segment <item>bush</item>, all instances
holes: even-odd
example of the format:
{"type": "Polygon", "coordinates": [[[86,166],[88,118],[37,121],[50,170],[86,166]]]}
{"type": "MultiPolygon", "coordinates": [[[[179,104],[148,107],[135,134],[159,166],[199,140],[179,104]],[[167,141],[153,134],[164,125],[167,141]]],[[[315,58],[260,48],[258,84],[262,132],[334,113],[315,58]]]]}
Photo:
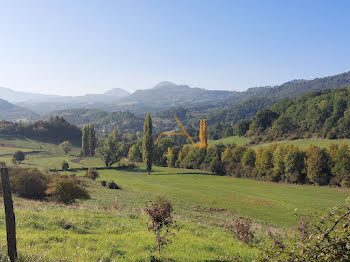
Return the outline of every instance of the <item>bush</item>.
{"type": "Polygon", "coordinates": [[[228,226],[229,230],[232,232],[234,237],[238,240],[242,241],[246,243],[250,243],[253,241],[254,237],[254,233],[252,230],[252,225],[251,220],[247,218],[241,218],[243,219],[236,218],[238,219],[234,219],[232,224],[228,226]]]}
{"type": "Polygon", "coordinates": [[[101,185],[105,187],[107,186],[107,183],[104,179],[102,182],[101,180],[101,185]]]}
{"type": "Polygon", "coordinates": [[[33,199],[42,199],[46,196],[45,192],[48,187],[49,177],[40,171],[36,169],[26,169],[16,168],[14,169],[10,169],[9,172],[11,186],[13,191],[21,197],[33,199]]]}
{"type": "Polygon", "coordinates": [[[108,188],[111,189],[121,189],[121,187],[120,187],[113,181],[112,181],[108,184],[108,188]]]}
{"type": "Polygon", "coordinates": [[[309,221],[305,220],[300,223],[298,229],[298,234],[293,234],[288,237],[290,238],[277,238],[270,234],[272,240],[264,244],[261,248],[261,253],[259,256],[257,261],[265,262],[272,261],[313,261],[318,262],[339,261],[341,262],[350,261],[350,231],[349,227],[350,213],[350,205],[348,201],[348,204],[344,206],[336,206],[329,211],[328,215],[321,217],[317,223],[309,226],[309,221]]]}
{"type": "Polygon", "coordinates": [[[98,172],[94,169],[89,168],[86,173],[85,177],[93,180],[97,180],[95,179],[99,177],[99,176],[98,172]]]}
{"type": "Polygon", "coordinates": [[[149,206],[146,203],[145,212],[149,217],[148,226],[148,230],[153,232],[156,238],[158,249],[159,256],[161,253],[161,248],[166,245],[171,244],[171,239],[169,238],[176,235],[169,230],[173,227],[176,227],[176,223],[173,219],[173,207],[171,203],[167,200],[162,198],[160,198],[149,206]]]}
{"type": "Polygon", "coordinates": [[[76,199],[89,199],[90,196],[87,190],[81,185],[79,180],[75,176],[56,175],[48,186],[48,188],[45,193],[55,201],[67,204],[74,203],[76,199]]]}
{"type": "Polygon", "coordinates": [[[69,165],[68,162],[64,161],[63,161],[61,165],[63,171],[67,171],[69,169],[69,165]]]}

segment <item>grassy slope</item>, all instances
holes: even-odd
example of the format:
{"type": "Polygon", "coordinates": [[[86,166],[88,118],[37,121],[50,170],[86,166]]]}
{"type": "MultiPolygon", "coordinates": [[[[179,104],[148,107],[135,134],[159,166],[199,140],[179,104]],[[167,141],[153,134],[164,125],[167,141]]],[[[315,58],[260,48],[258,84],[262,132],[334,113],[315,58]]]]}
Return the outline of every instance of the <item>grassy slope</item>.
{"type": "MultiPolygon", "coordinates": [[[[340,203],[349,195],[349,191],[322,187],[288,185],[267,183],[250,180],[213,176],[195,170],[171,169],[155,167],[151,176],[147,175],[142,168],[131,170],[101,170],[99,180],[113,180],[122,186],[124,190],[110,190],[101,186],[98,181],[85,180],[93,198],[68,207],[45,202],[31,201],[15,197],[15,202],[19,251],[27,256],[42,257],[46,260],[57,261],[132,261],[146,259],[155,252],[155,242],[151,233],[147,231],[145,217],[142,211],[146,202],[164,194],[172,201],[181,230],[177,234],[173,244],[166,249],[164,256],[175,261],[192,261],[215,259],[219,256],[240,254],[249,261],[255,256],[255,249],[235,240],[223,227],[237,215],[250,216],[254,221],[257,229],[273,226],[289,228],[294,226],[298,215],[319,214],[335,204],[340,203]],[[117,211],[113,207],[118,206],[117,211]]],[[[102,162],[95,158],[82,159],[77,156],[79,149],[75,148],[70,156],[64,156],[57,145],[42,143],[40,154],[28,155],[22,166],[44,169],[58,167],[63,159],[68,161],[71,166],[102,166],[102,162]]],[[[11,142],[19,148],[37,150],[38,146],[35,141],[18,139],[11,142]]],[[[5,235],[4,214],[0,212],[0,246],[5,244],[5,235]]],[[[10,158],[0,156],[0,162],[10,158]]],[[[11,143],[5,139],[0,141],[4,142],[11,143]]],[[[85,175],[82,171],[77,175],[85,175]]]]}
{"type": "Polygon", "coordinates": [[[151,176],[146,175],[143,169],[129,170],[105,170],[100,172],[100,180],[114,181],[123,186],[136,191],[166,195],[179,202],[179,200],[209,209],[223,209],[236,212],[236,213],[256,219],[261,222],[279,226],[291,227],[295,224],[298,215],[311,215],[323,213],[330,207],[345,200],[349,194],[348,190],[337,189],[325,187],[307,186],[280,184],[256,181],[252,180],[210,175],[195,171],[155,167],[151,176]]]}
{"type": "Polygon", "coordinates": [[[325,139],[301,139],[299,140],[283,141],[268,143],[261,144],[254,146],[254,148],[263,147],[267,146],[271,144],[290,144],[297,145],[301,148],[305,148],[310,145],[314,145],[318,146],[322,148],[326,148],[330,146],[328,145],[335,144],[339,144],[346,143],[350,144],[350,139],[339,139],[335,140],[325,139]]]}
{"type": "Polygon", "coordinates": [[[248,143],[249,143],[250,139],[246,137],[232,136],[230,137],[228,137],[217,140],[211,140],[207,143],[210,145],[221,144],[219,143],[228,144],[233,144],[233,143],[237,145],[244,145],[248,143]]]}
{"type": "MultiPolygon", "coordinates": [[[[68,207],[25,200],[16,198],[15,203],[19,251],[27,256],[40,256],[52,261],[136,261],[145,260],[155,253],[155,241],[152,233],[147,231],[146,219],[139,209],[132,210],[132,205],[136,202],[141,203],[153,198],[153,195],[129,190],[112,190],[102,187],[99,183],[88,181],[92,196],[91,200],[68,207]],[[121,210],[109,209],[116,198],[121,210]]],[[[174,243],[164,251],[164,257],[177,261],[195,261],[209,259],[215,259],[219,256],[228,254],[232,256],[240,254],[248,260],[254,257],[254,249],[233,239],[230,235],[221,228],[205,224],[200,225],[179,219],[180,230],[174,239],[174,243]]],[[[4,244],[5,237],[3,213],[0,213],[1,244],[4,244]]]]}
{"type": "MultiPolygon", "coordinates": [[[[292,144],[297,145],[301,148],[305,148],[311,144],[324,148],[328,147],[331,144],[339,144],[346,143],[350,144],[350,139],[339,139],[335,140],[327,139],[300,139],[298,140],[279,141],[277,142],[264,143],[256,145],[251,145],[251,147],[255,148],[264,147],[273,144],[292,144]]],[[[213,145],[221,143],[225,144],[229,144],[233,143],[237,145],[246,145],[249,143],[250,139],[246,137],[233,136],[217,140],[211,140],[209,141],[209,145],[213,145]]]]}

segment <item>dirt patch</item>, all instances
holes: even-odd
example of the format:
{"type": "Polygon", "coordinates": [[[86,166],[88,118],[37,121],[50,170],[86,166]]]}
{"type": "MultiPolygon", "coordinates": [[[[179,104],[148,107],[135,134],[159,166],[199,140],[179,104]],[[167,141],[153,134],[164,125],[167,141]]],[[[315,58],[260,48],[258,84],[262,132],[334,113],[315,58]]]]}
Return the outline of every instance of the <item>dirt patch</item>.
{"type": "Polygon", "coordinates": [[[0,143],[0,147],[16,147],[16,145],[3,143],[0,143]]]}
{"type": "Polygon", "coordinates": [[[233,211],[221,208],[210,208],[209,210],[212,212],[223,214],[230,214],[234,213],[233,211]]]}

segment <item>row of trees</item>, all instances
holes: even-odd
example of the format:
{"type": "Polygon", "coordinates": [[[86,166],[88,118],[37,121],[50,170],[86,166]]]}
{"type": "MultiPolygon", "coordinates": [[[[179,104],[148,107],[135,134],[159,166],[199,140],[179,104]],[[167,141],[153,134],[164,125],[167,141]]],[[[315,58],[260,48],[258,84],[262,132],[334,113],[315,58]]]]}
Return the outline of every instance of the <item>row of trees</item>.
{"type": "Polygon", "coordinates": [[[169,147],[166,156],[168,167],[176,167],[207,170],[219,174],[224,174],[237,177],[244,177],[267,181],[278,182],[297,183],[302,184],[309,183],[319,185],[332,185],[350,187],[350,150],[347,144],[339,145],[333,144],[326,149],[311,145],[304,151],[295,145],[281,144],[283,145],[272,145],[265,147],[261,147],[256,150],[244,146],[224,145],[211,146],[207,149],[185,146],[180,149],[177,147],[169,147]]]}
{"type": "MultiPolygon", "coordinates": [[[[124,157],[130,156],[128,157],[133,160],[138,160],[142,159],[146,165],[147,170],[150,174],[153,158],[153,149],[152,126],[152,120],[150,114],[147,114],[145,120],[144,127],[144,131],[142,143],[139,142],[135,144],[128,143],[123,141],[122,136],[117,128],[114,128],[113,132],[106,137],[99,140],[95,131],[93,124],[85,125],[82,131],[82,156],[94,156],[95,154],[103,160],[106,167],[110,167],[114,164],[120,161],[124,157]]],[[[65,152],[65,144],[61,143],[61,147],[65,152]]]]}
{"type": "Polygon", "coordinates": [[[93,124],[87,124],[89,125],[85,125],[82,130],[82,152],[81,152],[83,156],[89,156],[91,157],[95,155],[95,150],[97,146],[97,142],[98,140],[97,135],[95,131],[94,126],[93,124]]]}
{"type": "MultiPolygon", "coordinates": [[[[105,163],[109,167],[116,163],[126,156],[133,161],[143,160],[149,173],[153,165],[207,170],[219,174],[277,182],[298,183],[303,184],[308,183],[320,185],[333,185],[350,187],[350,150],[347,144],[340,145],[332,144],[326,149],[311,145],[304,150],[295,145],[284,144],[280,145],[273,144],[265,147],[261,147],[256,150],[243,146],[227,145],[220,144],[206,148],[200,148],[187,145],[182,147],[175,144],[170,138],[162,139],[157,145],[153,145],[152,130],[152,120],[150,114],[147,113],[144,124],[143,140],[133,144],[123,142],[119,130],[115,129],[108,137],[96,142],[85,141],[85,145],[96,145],[96,153],[105,163]]],[[[83,136],[98,140],[91,124],[84,128],[83,136]]]]}

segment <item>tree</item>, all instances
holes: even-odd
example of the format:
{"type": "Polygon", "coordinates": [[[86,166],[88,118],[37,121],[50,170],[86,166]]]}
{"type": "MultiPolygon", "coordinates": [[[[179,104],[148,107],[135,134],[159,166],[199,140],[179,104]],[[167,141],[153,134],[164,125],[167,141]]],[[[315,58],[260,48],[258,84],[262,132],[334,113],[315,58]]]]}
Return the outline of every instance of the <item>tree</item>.
{"type": "Polygon", "coordinates": [[[239,121],[238,121],[236,125],[234,127],[235,134],[239,136],[244,136],[249,129],[250,123],[251,125],[251,120],[241,120],[239,121]]]}
{"type": "Polygon", "coordinates": [[[20,163],[25,160],[25,154],[21,151],[16,151],[13,156],[13,158],[12,162],[17,164],[17,163],[21,164],[20,163]]]}
{"type": "Polygon", "coordinates": [[[307,169],[307,177],[309,180],[311,182],[318,185],[326,185],[329,183],[331,175],[330,172],[328,163],[329,161],[329,157],[325,150],[313,145],[310,145],[307,150],[307,159],[306,163],[307,169]]]}
{"type": "Polygon", "coordinates": [[[173,148],[169,147],[168,149],[167,156],[167,161],[168,167],[174,167],[176,159],[176,156],[175,156],[173,148]]]}
{"type": "Polygon", "coordinates": [[[95,150],[97,146],[97,135],[95,131],[94,126],[93,124],[88,124],[83,127],[82,134],[82,155],[85,156],[94,156],[95,154],[95,150]]]}
{"type": "Polygon", "coordinates": [[[152,166],[153,148],[152,128],[152,121],[150,113],[147,113],[146,117],[145,118],[143,133],[143,138],[142,149],[143,161],[149,174],[150,174],[152,166]]]}
{"type": "Polygon", "coordinates": [[[139,148],[136,144],[135,144],[131,146],[128,153],[128,159],[131,161],[140,161],[142,157],[141,152],[139,148]]]}
{"type": "Polygon", "coordinates": [[[306,156],[305,152],[300,150],[297,146],[291,146],[287,152],[286,151],[285,160],[285,172],[284,179],[286,182],[295,183],[304,183],[305,181],[306,176],[305,171],[305,160],[306,156]]]}
{"type": "Polygon", "coordinates": [[[337,181],[339,181],[341,185],[348,187],[348,183],[350,176],[350,152],[348,144],[344,144],[337,148],[337,149],[335,153],[331,154],[331,156],[333,164],[332,168],[332,172],[335,176],[337,181]]]}
{"type": "Polygon", "coordinates": [[[253,121],[251,125],[252,130],[258,133],[261,132],[265,131],[267,128],[271,126],[274,121],[274,120],[278,118],[278,114],[274,112],[269,109],[262,109],[256,114],[253,121]]]}
{"type": "Polygon", "coordinates": [[[252,149],[248,149],[244,154],[241,161],[243,166],[246,166],[255,167],[255,165],[256,155],[255,150],[252,149]]]}
{"type": "Polygon", "coordinates": [[[118,136],[119,132],[115,127],[115,130],[106,138],[102,140],[96,150],[97,154],[104,162],[106,166],[106,167],[110,167],[114,164],[120,161],[121,158],[127,155],[128,151],[126,144],[121,141],[121,136],[118,136]]]}
{"type": "Polygon", "coordinates": [[[95,155],[95,150],[97,146],[97,135],[95,131],[94,126],[93,124],[90,124],[89,131],[89,140],[88,138],[89,144],[89,156],[91,156],[91,157],[95,155]]]}
{"type": "Polygon", "coordinates": [[[63,142],[59,145],[61,149],[62,149],[65,154],[68,154],[72,149],[72,145],[69,141],[65,141],[63,142]]]}
{"type": "Polygon", "coordinates": [[[89,125],[85,125],[82,130],[82,155],[84,156],[88,156],[89,154],[89,125]]]}

